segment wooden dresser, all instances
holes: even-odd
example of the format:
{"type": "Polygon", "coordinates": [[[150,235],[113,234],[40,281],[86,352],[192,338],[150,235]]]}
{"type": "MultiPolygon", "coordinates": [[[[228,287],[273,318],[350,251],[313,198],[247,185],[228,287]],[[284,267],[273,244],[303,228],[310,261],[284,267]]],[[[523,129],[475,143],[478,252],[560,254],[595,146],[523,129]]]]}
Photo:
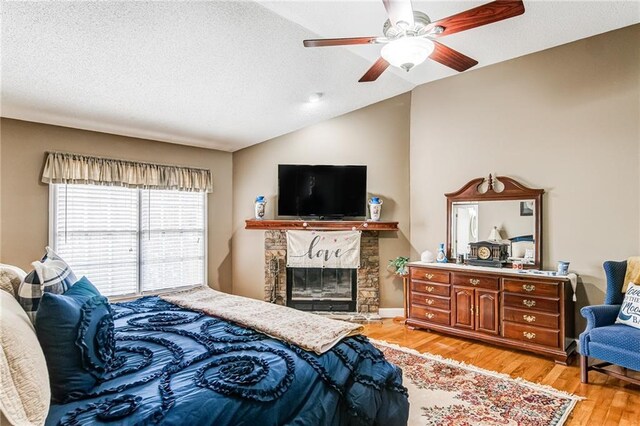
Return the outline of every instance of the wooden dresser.
{"type": "Polygon", "coordinates": [[[575,350],[573,318],[574,314],[573,289],[567,277],[526,274],[510,269],[506,269],[448,264],[431,264],[415,262],[409,264],[410,278],[407,295],[408,315],[406,325],[484,341],[549,356],[559,363],[566,364],[575,350]]]}

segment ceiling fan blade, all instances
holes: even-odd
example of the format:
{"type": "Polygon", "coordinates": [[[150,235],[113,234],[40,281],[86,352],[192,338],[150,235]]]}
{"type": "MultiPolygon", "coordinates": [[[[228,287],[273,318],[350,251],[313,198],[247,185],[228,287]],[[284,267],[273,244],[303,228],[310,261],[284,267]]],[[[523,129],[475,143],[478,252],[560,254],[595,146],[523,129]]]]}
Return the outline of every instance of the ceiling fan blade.
{"type": "Polygon", "coordinates": [[[318,47],[333,46],[352,45],[369,44],[373,44],[381,42],[382,37],[356,37],[352,38],[344,38],[322,39],[316,39],[304,40],[303,43],[305,47],[318,47]]]}
{"type": "Polygon", "coordinates": [[[384,5],[390,20],[393,25],[397,25],[401,22],[405,22],[409,27],[414,25],[414,18],[412,5],[410,0],[383,0],[384,5]]]}
{"type": "Polygon", "coordinates": [[[477,61],[455,50],[436,41],[433,42],[435,46],[434,50],[430,56],[430,59],[434,60],[457,71],[462,72],[478,64],[477,61]]]}
{"type": "Polygon", "coordinates": [[[431,37],[441,37],[474,28],[517,16],[525,12],[524,3],[520,0],[498,0],[479,6],[449,17],[433,22],[428,26],[428,30],[438,27],[442,27],[444,31],[438,32],[432,32],[431,37]]]}
{"type": "Polygon", "coordinates": [[[384,58],[380,57],[369,69],[360,79],[359,82],[371,82],[376,80],[389,66],[389,64],[384,58]]]}

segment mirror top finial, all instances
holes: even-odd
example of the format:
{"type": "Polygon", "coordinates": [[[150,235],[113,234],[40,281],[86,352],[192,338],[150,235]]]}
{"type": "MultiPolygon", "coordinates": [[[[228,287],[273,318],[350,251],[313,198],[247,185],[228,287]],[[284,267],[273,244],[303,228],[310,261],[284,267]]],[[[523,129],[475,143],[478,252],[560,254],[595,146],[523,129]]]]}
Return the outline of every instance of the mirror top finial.
{"type": "Polygon", "coordinates": [[[507,176],[494,176],[491,173],[487,179],[482,177],[471,180],[457,191],[445,194],[446,198],[452,201],[467,201],[498,200],[534,199],[540,196],[544,193],[544,189],[531,188],[507,176]],[[486,183],[487,189],[483,191],[482,186],[486,183]]]}

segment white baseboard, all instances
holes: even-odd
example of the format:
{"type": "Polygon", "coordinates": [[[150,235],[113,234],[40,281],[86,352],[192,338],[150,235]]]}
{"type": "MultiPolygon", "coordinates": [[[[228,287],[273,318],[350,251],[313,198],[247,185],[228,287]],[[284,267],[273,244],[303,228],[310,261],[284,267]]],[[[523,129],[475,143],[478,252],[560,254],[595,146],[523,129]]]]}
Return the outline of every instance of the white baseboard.
{"type": "Polygon", "coordinates": [[[379,312],[378,312],[381,318],[394,318],[400,316],[400,317],[404,316],[404,309],[402,308],[379,308],[379,312]]]}

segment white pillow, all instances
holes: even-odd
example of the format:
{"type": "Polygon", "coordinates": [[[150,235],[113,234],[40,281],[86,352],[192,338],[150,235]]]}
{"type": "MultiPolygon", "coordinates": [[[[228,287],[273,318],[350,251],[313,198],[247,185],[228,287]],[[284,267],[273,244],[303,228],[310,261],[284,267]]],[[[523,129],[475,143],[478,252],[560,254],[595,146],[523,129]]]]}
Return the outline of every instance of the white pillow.
{"type": "Polygon", "coordinates": [[[17,294],[19,286],[26,276],[26,272],[20,268],[12,265],[0,264],[0,290],[4,290],[8,292],[15,297],[17,294]]]}
{"type": "Polygon", "coordinates": [[[33,325],[16,299],[4,291],[0,291],[0,410],[11,425],[44,425],[49,408],[51,396],[49,378],[44,355],[36,335],[33,325]]]}
{"type": "Polygon", "coordinates": [[[629,283],[618,317],[615,323],[625,324],[640,329],[640,285],[629,283]]]}

